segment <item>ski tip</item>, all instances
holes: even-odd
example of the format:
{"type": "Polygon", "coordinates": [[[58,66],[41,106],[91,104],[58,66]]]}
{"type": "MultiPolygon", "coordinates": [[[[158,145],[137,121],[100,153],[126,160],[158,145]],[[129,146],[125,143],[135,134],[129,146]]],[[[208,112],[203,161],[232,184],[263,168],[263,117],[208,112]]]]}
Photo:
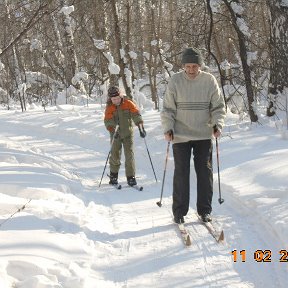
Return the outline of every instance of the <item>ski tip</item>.
{"type": "Polygon", "coordinates": [[[188,235],[185,243],[186,246],[191,246],[192,243],[190,235],[188,235]]]}
{"type": "Polygon", "coordinates": [[[143,186],[139,187],[139,191],[143,191],[143,187],[141,187],[143,186]]]}
{"type": "Polygon", "coordinates": [[[119,190],[123,187],[120,185],[118,185],[117,188],[119,190]]]}
{"type": "Polygon", "coordinates": [[[222,230],[219,237],[217,242],[223,242],[224,240],[224,231],[222,230]]]}

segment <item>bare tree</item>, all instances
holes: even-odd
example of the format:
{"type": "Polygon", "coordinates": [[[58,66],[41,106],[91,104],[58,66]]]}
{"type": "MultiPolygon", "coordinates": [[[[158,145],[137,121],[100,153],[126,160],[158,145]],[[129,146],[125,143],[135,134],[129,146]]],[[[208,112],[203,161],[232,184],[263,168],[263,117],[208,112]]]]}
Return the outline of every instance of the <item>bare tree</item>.
{"type": "Polygon", "coordinates": [[[126,65],[124,61],[124,57],[125,56],[121,55],[121,50],[125,51],[123,46],[122,43],[121,35],[122,35],[120,28],[120,23],[118,15],[117,8],[116,0],[111,0],[111,8],[114,22],[114,26],[115,46],[117,56],[119,65],[120,67],[120,77],[122,81],[127,97],[132,99],[132,93],[131,88],[128,84],[125,71],[126,67],[126,65]]]}
{"type": "MultiPolygon", "coordinates": [[[[269,94],[272,105],[280,105],[276,101],[278,93],[284,90],[287,84],[285,65],[287,57],[285,32],[287,24],[287,9],[280,0],[263,1],[255,0],[248,1],[238,0],[209,1],[197,0],[87,0],[83,1],[79,0],[44,0],[31,1],[28,6],[26,0],[0,0],[0,19],[3,29],[0,30],[0,42],[2,46],[0,51],[1,69],[0,90],[5,99],[21,100],[17,92],[25,81],[31,85],[26,89],[28,101],[40,101],[48,93],[52,104],[59,93],[65,94],[65,88],[72,84],[76,88],[84,87],[88,92],[90,98],[101,90],[106,82],[117,84],[121,80],[128,97],[132,97],[135,82],[138,88],[149,87],[150,91],[148,97],[155,103],[154,107],[158,110],[165,87],[161,85],[169,73],[178,71],[181,67],[180,54],[184,47],[191,46],[201,48],[207,65],[218,68],[219,80],[227,85],[244,88],[240,94],[246,96],[241,108],[247,110],[252,122],[257,121],[257,116],[253,108],[258,104],[257,99],[268,90],[269,67],[271,72],[269,94]],[[108,54],[114,56],[115,62],[120,68],[120,73],[113,75],[109,68],[108,54]],[[73,78],[78,71],[89,74],[89,79],[81,82],[73,82],[73,78]],[[225,76],[219,67],[226,61],[231,64],[229,73],[225,76]],[[239,25],[239,21],[244,21],[253,37],[245,34],[239,25]],[[253,53],[257,54],[257,61],[250,61],[253,53]],[[245,10],[242,14],[236,9],[237,5],[245,10]],[[103,41],[103,49],[94,44],[103,41]],[[269,6],[271,27],[267,16],[269,6]],[[9,19],[6,6],[10,8],[9,19]],[[270,40],[270,51],[268,46],[270,40]]],[[[273,114],[273,108],[267,111],[273,114]]],[[[229,94],[228,100],[234,98],[229,94]]]]}
{"type": "Polygon", "coordinates": [[[239,22],[242,23],[242,16],[233,10],[232,6],[233,2],[235,2],[239,3],[239,1],[233,1],[223,0],[231,16],[231,18],[233,25],[238,37],[239,49],[240,56],[244,75],[248,102],[248,111],[250,118],[252,122],[256,122],[258,119],[258,117],[254,110],[253,106],[254,98],[254,93],[252,83],[250,66],[248,65],[247,50],[248,50],[246,46],[246,36],[243,31],[239,26],[239,22]]]}
{"type": "Polygon", "coordinates": [[[288,81],[287,77],[288,73],[288,68],[287,64],[288,60],[288,37],[287,33],[288,27],[288,7],[279,0],[266,0],[270,10],[270,27],[271,31],[270,36],[270,54],[271,60],[270,69],[269,96],[270,101],[267,110],[267,115],[272,117],[275,113],[275,108],[277,100],[277,95],[283,92],[283,89],[288,87],[288,81]]]}
{"type": "Polygon", "coordinates": [[[68,7],[67,2],[66,0],[60,0],[60,5],[61,3],[62,9],[60,10],[61,18],[61,24],[63,27],[63,41],[65,64],[65,77],[67,85],[67,87],[71,85],[75,87],[76,89],[80,89],[80,86],[78,82],[73,82],[72,80],[78,70],[78,63],[74,42],[74,34],[73,36],[74,31],[72,21],[72,17],[71,19],[70,13],[73,12],[72,9],[73,6],[68,7]]]}

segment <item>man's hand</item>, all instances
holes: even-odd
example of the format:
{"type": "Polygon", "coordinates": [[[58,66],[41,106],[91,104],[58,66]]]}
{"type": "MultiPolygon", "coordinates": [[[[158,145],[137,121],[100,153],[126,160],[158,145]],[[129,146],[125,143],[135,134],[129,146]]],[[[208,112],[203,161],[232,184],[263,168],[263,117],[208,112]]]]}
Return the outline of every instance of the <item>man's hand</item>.
{"type": "Polygon", "coordinates": [[[215,124],[213,127],[213,135],[215,138],[219,138],[221,135],[221,129],[215,124]]]}
{"type": "Polygon", "coordinates": [[[174,134],[173,130],[169,130],[165,133],[164,134],[165,140],[170,142],[171,141],[175,140],[174,139],[174,134]]]}

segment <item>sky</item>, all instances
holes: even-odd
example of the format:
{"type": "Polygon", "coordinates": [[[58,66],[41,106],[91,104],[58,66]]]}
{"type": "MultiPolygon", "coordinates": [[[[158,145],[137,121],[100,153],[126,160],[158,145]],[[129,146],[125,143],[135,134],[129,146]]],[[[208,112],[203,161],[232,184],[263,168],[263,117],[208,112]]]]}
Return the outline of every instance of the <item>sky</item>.
{"type": "Polygon", "coordinates": [[[142,110],[145,128],[147,148],[137,129],[134,134],[137,175],[137,182],[145,188],[141,192],[127,186],[123,162],[118,176],[123,188],[119,191],[108,185],[107,168],[101,186],[99,184],[110,147],[108,134],[104,127],[103,120],[104,107],[98,104],[91,104],[87,106],[63,105],[47,108],[45,113],[41,107],[32,104],[24,114],[17,107],[10,110],[0,109],[0,279],[0,288],[75,288],[194,287],[286,287],[288,266],[288,233],[287,229],[288,213],[288,152],[287,127],[279,119],[260,117],[259,123],[240,120],[238,116],[228,113],[222,136],[219,140],[221,195],[225,201],[221,206],[218,202],[219,192],[216,155],[214,150],[214,175],[213,222],[224,230],[225,238],[224,243],[217,243],[198,220],[195,210],[195,193],[196,183],[192,159],[191,165],[190,209],[185,221],[191,236],[192,245],[186,248],[172,219],[173,158],[171,148],[169,152],[161,209],[155,204],[159,200],[162,184],[167,145],[163,137],[159,113],[150,107],[142,110]],[[155,180],[147,152],[148,147],[158,181],[155,180]]]}

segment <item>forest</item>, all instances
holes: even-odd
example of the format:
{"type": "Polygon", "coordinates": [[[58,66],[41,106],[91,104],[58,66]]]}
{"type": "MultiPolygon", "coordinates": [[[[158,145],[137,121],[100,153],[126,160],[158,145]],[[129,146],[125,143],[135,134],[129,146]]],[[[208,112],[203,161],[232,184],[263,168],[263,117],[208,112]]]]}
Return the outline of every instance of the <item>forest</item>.
{"type": "Polygon", "coordinates": [[[278,111],[287,112],[288,17],[288,0],[88,0],[0,0],[0,19],[2,28],[0,32],[0,104],[10,110],[15,105],[20,105],[23,112],[29,103],[40,103],[44,109],[49,105],[56,105],[63,101],[70,104],[77,103],[104,102],[108,85],[120,85],[128,97],[137,99],[139,93],[145,92],[145,97],[150,99],[154,109],[161,109],[161,102],[165,93],[165,88],[170,76],[181,69],[181,53],[185,47],[195,47],[201,50],[205,60],[204,69],[214,74],[219,81],[227,104],[231,112],[256,123],[259,119],[259,113],[276,117],[278,111]]]}

